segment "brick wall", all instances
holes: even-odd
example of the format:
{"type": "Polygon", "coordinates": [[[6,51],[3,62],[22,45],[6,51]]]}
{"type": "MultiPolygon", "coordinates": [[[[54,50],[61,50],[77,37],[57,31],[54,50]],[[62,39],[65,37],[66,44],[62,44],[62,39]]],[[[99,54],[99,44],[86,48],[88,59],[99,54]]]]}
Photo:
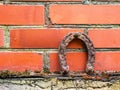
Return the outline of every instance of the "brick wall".
{"type": "MultiPolygon", "coordinates": [[[[0,0],[0,11],[0,70],[2,71],[7,70],[12,72],[16,71],[19,72],[23,72],[27,70],[33,72],[39,71],[43,72],[47,71],[52,72],[60,71],[58,60],[58,48],[63,37],[70,32],[82,32],[87,34],[93,42],[96,52],[95,67],[94,65],[95,70],[104,71],[120,71],[120,16],[119,11],[120,13],[120,0],[63,0],[9,0],[11,1],[5,0],[4,1],[0,0]]],[[[86,50],[83,43],[79,40],[74,40],[68,45],[67,54],[67,61],[70,67],[70,71],[84,71],[86,66],[87,56],[86,50]]]]}

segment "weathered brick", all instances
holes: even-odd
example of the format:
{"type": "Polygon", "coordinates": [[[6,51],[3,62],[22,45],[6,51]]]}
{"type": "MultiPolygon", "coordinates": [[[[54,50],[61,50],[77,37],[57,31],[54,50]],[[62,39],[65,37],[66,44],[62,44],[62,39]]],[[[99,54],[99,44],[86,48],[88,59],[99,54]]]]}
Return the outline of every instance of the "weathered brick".
{"type": "Polygon", "coordinates": [[[41,54],[29,52],[0,52],[0,70],[4,70],[15,71],[23,71],[27,70],[36,71],[36,70],[41,71],[42,69],[43,63],[43,59],[41,54]]]}
{"type": "Polygon", "coordinates": [[[0,29],[0,47],[4,46],[4,34],[3,29],[0,29]]]}
{"type": "Polygon", "coordinates": [[[120,6],[118,5],[80,5],[76,4],[78,5],[74,4],[73,5],[67,4],[68,5],[64,4],[59,4],[61,5],[56,4],[52,4],[51,6],[50,4],[50,10],[49,8],[50,12],[49,16],[50,18],[52,23],[55,24],[120,24],[120,15],[117,13],[120,12],[120,6]]]}
{"type": "MultiPolygon", "coordinates": [[[[95,70],[104,71],[120,71],[120,67],[119,63],[120,65],[120,59],[119,61],[120,56],[120,52],[114,52],[110,51],[112,52],[108,51],[110,52],[96,52],[96,56],[94,68],[95,70]]],[[[84,71],[86,66],[87,57],[87,53],[81,52],[71,52],[70,54],[70,52],[66,54],[67,61],[70,68],[70,71],[84,71]]],[[[50,59],[50,70],[51,72],[60,71],[60,68],[58,60],[58,54],[56,53],[52,53],[52,51],[49,55],[50,59]]]]}
{"type": "MultiPolygon", "coordinates": [[[[16,30],[11,30],[10,33],[10,47],[13,48],[58,48],[60,43],[64,36],[70,32],[83,32],[83,29],[14,29],[16,30]]],[[[82,46],[82,44],[80,40],[73,40],[73,42],[69,44],[68,48],[69,47],[74,48],[81,48],[82,46]]]]}
{"type": "Polygon", "coordinates": [[[120,37],[119,32],[120,34],[120,29],[90,29],[88,32],[88,34],[90,38],[93,42],[94,46],[97,48],[120,48],[120,37]]]}
{"type": "Polygon", "coordinates": [[[40,5],[41,6],[33,5],[0,5],[0,24],[5,25],[43,25],[44,23],[44,6],[40,5]]]}

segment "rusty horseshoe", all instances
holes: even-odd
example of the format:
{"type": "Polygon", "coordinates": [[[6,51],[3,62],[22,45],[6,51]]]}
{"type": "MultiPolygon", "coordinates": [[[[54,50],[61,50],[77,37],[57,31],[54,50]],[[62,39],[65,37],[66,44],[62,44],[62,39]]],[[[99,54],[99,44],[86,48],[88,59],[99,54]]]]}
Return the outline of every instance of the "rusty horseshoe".
{"type": "Polygon", "coordinates": [[[95,50],[92,42],[89,37],[85,34],[80,32],[72,32],[68,34],[63,38],[63,39],[60,44],[59,49],[58,55],[61,71],[62,75],[68,75],[69,73],[69,67],[67,63],[66,56],[66,48],[71,41],[76,38],[77,38],[83,41],[85,44],[87,48],[88,54],[88,58],[86,66],[86,70],[84,71],[88,74],[90,74],[94,73],[94,69],[95,55],[95,50]]]}

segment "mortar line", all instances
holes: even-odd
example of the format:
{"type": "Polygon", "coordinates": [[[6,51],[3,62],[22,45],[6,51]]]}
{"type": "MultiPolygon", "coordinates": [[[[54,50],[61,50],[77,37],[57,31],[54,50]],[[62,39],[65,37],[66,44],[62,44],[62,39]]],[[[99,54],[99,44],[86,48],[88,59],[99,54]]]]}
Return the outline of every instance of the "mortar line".
{"type": "Polygon", "coordinates": [[[56,1],[58,2],[54,1],[28,1],[30,2],[26,1],[12,1],[8,2],[10,1],[8,0],[6,4],[15,4],[20,5],[21,4],[26,5],[24,4],[28,5],[26,4],[33,5],[41,5],[42,3],[42,5],[47,3],[52,4],[79,4],[86,5],[86,4],[90,5],[88,4],[93,5],[119,5],[120,3],[120,2],[116,1],[110,1],[112,2],[108,1],[96,1],[98,0],[95,1],[89,0],[75,1],[56,1]]]}
{"type": "MultiPolygon", "coordinates": [[[[41,53],[39,52],[43,53],[44,51],[49,52],[58,52],[58,49],[16,49],[4,48],[0,48],[0,52],[4,52],[2,51],[7,52],[34,52],[41,53]]],[[[104,51],[103,52],[107,51],[105,52],[109,51],[107,52],[112,51],[116,52],[114,51],[119,52],[120,52],[120,48],[95,48],[96,52],[102,51],[100,52],[104,51]]],[[[76,49],[66,49],[66,52],[85,52],[88,50],[84,48],[78,48],[76,49]]]]}
{"type": "Polygon", "coordinates": [[[50,6],[47,2],[45,5],[45,22],[46,28],[50,28],[52,24],[51,21],[51,19],[49,17],[49,6],[50,6]]]}
{"type": "MultiPolygon", "coordinates": [[[[112,28],[120,28],[120,24],[105,24],[107,25],[103,24],[91,24],[93,25],[85,24],[77,24],[79,25],[75,24],[66,25],[56,24],[53,25],[51,24],[50,28],[109,28],[107,29],[112,28]]],[[[1,25],[0,28],[5,27],[9,27],[9,29],[20,28],[49,28],[45,26],[34,25],[30,26],[32,25],[15,25],[17,26],[13,25],[8,26],[10,25],[5,26],[7,25],[1,25]]],[[[48,17],[49,18],[47,14],[47,19],[49,22],[49,20],[48,17]]],[[[48,8],[48,7],[47,6],[47,8],[48,8]]],[[[49,13],[49,12],[48,11],[48,13],[49,13]]],[[[46,25],[47,25],[47,24],[46,23],[46,25]]]]}
{"type": "Polygon", "coordinates": [[[114,24],[108,25],[99,25],[101,24],[95,25],[96,24],[92,25],[94,24],[91,25],[86,24],[84,25],[79,25],[81,24],[77,25],[76,24],[70,25],[62,25],[58,24],[60,25],[56,24],[55,26],[55,24],[50,27],[52,28],[62,28],[60,27],[65,28],[120,28],[120,27],[119,23],[118,25],[112,25],[114,24]]]}
{"type": "Polygon", "coordinates": [[[8,48],[9,46],[10,48],[10,34],[8,26],[4,27],[4,47],[8,48]]]}
{"type": "Polygon", "coordinates": [[[88,35],[88,28],[85,28],[84,31],[84,33],[88,35]]]}
{"type": "Polygon", "coordinates": [[[10,30],[11,29],[19,29],[17,28],[23,29],[23,28],[27,29],[32,28],[33,29],[37,29],[44,28],[44,26],[8,26],[10,30]]]}
{"type": "Polygon", "coordinates": [[[43,67],[43,71],[47,73],[48,71],[49,73],[50,63],[49,56],[46,50],[45,50],[43,54],[43,63],[44,61],[43,67]]]}

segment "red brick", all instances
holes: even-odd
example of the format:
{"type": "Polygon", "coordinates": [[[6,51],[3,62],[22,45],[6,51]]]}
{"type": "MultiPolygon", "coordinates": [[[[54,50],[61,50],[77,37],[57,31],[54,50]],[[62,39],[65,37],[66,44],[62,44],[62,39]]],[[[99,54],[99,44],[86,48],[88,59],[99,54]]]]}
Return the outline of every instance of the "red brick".
{"type": "Polygon", "coordinates": [[[37,70],[41,71],[42,69],[43,64],[42,55],[40,54],[29,52],[0,52],[0,60],[1,58],[0,65],[0,70],[4,70],[15,71],[22,71],[29,70],[33,71],[37,70]]]}
{"type": "Polygon", "coordinates": [[[93,29],[89,30],[88,34],[90,38],[93,42],[94,46],[97,48],[120,48],[120,34],[119,36],[120,32],[120,29],[93,29]]]}
{"type": "Polygon", "coordinates": [[[54,2],[60,1],[64,2],[69,1],[83,1],[81,0],[9,0],[12,1],[46,1],[44,2],[49,1],[47,2],[52,1],[56,1],[54,2]]]}
{"type": "Polygon", "coordinates": [[[120,6],[118,5],[77,5],[79,4],[75,5],[77,4],[71,5],[62,4],[60,5],[54,4],[50,6],[50,12],[49,16],[53,24],[120,24],[120,14],[117,13],[120,12],[120,6]]]}
{"type": "Polygon", "coordinates": [[[2,29],[0,29],[0,47],[4,46],[4,33],[2,29]]]}
{"type": "MultiPolygon", "coordinates": [[[[94,68],[95,70],[104,71],[120,71],[120,59],[119,61],[120,56],[120,52],[97,52],[96,55],[95,63],[94,68]]],[[[70,71],[84,71],[86,66],[87,56],[87,54],[83,52],[73,52],[65,54],[68,56],[66,56],[68,64],[70,68],[70,71]]],[[[56,53],[50,53],[49,58],[50,56],[50,70],[51,72],[60,71],[60,68],[58,60],[58,54],[56,53]]]]}
{"type": "Polygon", "coordinates": [[[95,70],[106,71],[120,71],[120,52],[114,52],[110,51],[112,52],[98,52],[96,55],[95,69],[95,70]]]}
{"type": "MultiPolygon", "coordinates": [[[[67,61],[70,68],[70,71],[79,71],[83,70],[81,71],[85,70],[86,62],[87,58],[86,54],[81,52],[82,53],[69,53],[65,54],[67,55],[66,59],[67,57],[67,61]]],[[[51,72],[60,71],[60,68],[58,58],[58,54],[56,53],[50,53],[49,58],[50,56],[50,70],[51,72]]]]}
{"type": "Polygon", "coordinates": [[[40,5],[42,6],[32,5],[0,5],[0,24],[5,25],[43,25],[44,23],[44,6],[40,5]]]}
{"type": "MultiPolygon", "coordinates": [[[[16,30],[11,30],[10,33],[10,47],[13,48],[58,48],[60,43],[64,36],[70,32],[83,32],[83,30],[81,29],[14,29],[16,30]]],[[[81,48],[82,44],[80,41],[81,40],[75,40],[71,43],[70,43],[68,47],[75,48],[81,48]]]]}

